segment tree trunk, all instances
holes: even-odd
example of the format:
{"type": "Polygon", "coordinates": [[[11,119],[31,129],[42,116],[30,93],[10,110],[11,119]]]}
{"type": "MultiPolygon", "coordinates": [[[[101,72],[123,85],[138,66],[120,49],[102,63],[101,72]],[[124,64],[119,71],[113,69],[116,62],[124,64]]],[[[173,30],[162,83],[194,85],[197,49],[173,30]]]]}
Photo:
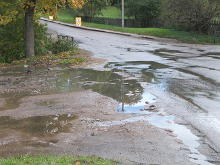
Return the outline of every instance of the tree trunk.
{"type": "MultiPolygon", "coordinates": [[[[30,7],[26,8],[25,15],[25,55],[27,58],[35,56],[35,43],[34,26],[34,13],[35,7],[28,6],[30,7]]],[[[33,1],[31,0],[31,2],[35,2],[33,1]]]]}

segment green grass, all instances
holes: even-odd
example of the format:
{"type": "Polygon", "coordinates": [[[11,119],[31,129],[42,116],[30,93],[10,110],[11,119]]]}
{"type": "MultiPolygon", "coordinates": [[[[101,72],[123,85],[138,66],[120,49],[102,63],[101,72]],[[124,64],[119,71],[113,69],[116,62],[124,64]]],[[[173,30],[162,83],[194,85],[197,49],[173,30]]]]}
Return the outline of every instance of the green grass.
{"type": "MultiPolygon", "coordinates": [[[[106,29],[115,31],[131,33],[136,34],[153,36],[165,38],[176,39],[187,43],[202,44],[213,44],[214,38],[214,37],[209,35],[196,33],[197,32],[193,32],[179,31],[174,29],[158,28],[123,28],[109,25],[97,24],[93,23],[89,23],[83,22],[84,27],[85,26],[103,29],[106,29]]],[[[73,21],[73,16],[67,11],[61,11],[58,16],[58,20],[63,22],[72,23],[73,21]]],[[[107,8],[104,13],[106,14],[102,16],[112,15],[111,16],[117,16],[112,14],[115,9],[114,8],[107,8]]],[[[216,40],[216,44],[220,44],[220,38],[219,36],[216,40]]]]}
{"type": "MultiPolygon", "coordinates": [[[[84,23],[83,25],[85,26],[97,28],[110,30],[122,32],[131,33],[136,34],[153,36],[165,38],[175,39],[188,43],[208,44],[213,44],[214,38],[214,37],[209,35],[196,33],[194,32],[178,31],[173,29],[159,28],[124,28],[108,25],[99,24],[91,23],[84,23]]],[[[220,44],[220,39],[219,36],[216,40],[217,42],[215,43],[220,44]]]]}
{"type": "MultiPolygon", "coordinates": [[[[75,21],[75,17],[76,17],[73,11],[70,10],[72,9],[64,9],[66,10],[61,10],[59,11],[57,17],[58,15],[58,20],[63,22],[70,23],[74,23],[75,21]]],[[[104,9],[101,12],[102,14],[96,16],[99,17],[115,18],[120,18],[121,16],[120,10],[118,8],[114,7],[108,7],[104,9]]],[[[47,15],[46,17],[48,17],[47,15]]]]}
{"type": "Polygon", "coordinates": [[[114,18],[121,18],[121,13],[120,9],[119,9],[116,7],[108,7],[104,9],[101,11],[102,14],[96,16],[99,17],[114,18]]]}
{"type": "Polygon", "coordinates": [[[74,19],[75,21],[74,17],[75,17],[73,13],[74,12],[70,12],[72,11],[68,9],[64,10],[61,10],[59,11],[57,17],[58,15],[58,20],[63,22],[70,23],[74,23],[75,22],[74,19]]]}
{"type": "Polygon", "coordinates": [[[60,156],[35,156],[37,157],[23,156],[25,157],[9,158],[6,159],[2,158],[0,160],[0,165],[80,165],[114,165],[118,164],[118,163],[108,160],[100,159],[102,158],[92,157],[80,157],[64,156],[58,157],[60,156]]]}

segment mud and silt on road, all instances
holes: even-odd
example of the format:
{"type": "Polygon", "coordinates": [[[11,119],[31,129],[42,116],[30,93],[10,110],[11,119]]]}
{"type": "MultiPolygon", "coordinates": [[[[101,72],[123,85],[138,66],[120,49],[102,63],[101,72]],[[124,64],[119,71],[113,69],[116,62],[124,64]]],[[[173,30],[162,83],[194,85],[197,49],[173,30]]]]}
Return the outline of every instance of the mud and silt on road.
{"type": "MultiPolygon", "coordinates": [[[[7,156],[27,153],[34,154],[45,152],[60,154],[60,153],[90,155],[95,155],[113,159],[132,164],[135,163],[144,163],[148,162],[162,164],[166,162],[169,164],[191,164],[192,162],[204,164],[210,164],[217,161],[217,154],[210,149],[207,145],[203,144],[203,153],[214,152],[209,158],[199,152],[200,140],[204,141],[205,139],[198,137],[204,135],[195,131],[196,135],[185,125],[183,120],[176,121],[175,117],[166,113],[164,106],[168,107],[170,96],[161,96],[160,90],[178,94],[184,97],[192,96],[190,92],[185,90],[184,81],[192,81],[189,83],[194,84],[191,90],[202,88],[198,92],[206,93],[210,89],[205,89],[199,81],[194,75],[189,77],[190,80],[186,80],[187,75],[183,72],[176,71],[169,65],[153,61],[130,61],[128,62],[111,62],[105,65],[105,71],[81,68],[72,68],[54,67],[49,70],[45,68],[39,68],[31,74],[27,75],[24,68],[4,69],[0,71],[0,79],[1,83],[0,88],[1,95],[0,102],[0,128],[1,156],[7,156]],[[154,158],[159,154],[164,154],[168,154],[159,160],[154,158]],[[172,154],[176,155],[176,160],[170,159],[168,155],[172,154]],[[103,151],[104,147],[111,153],[107,154],[103,151]],[[175,73],[175,78],[168,77],[175,73]],[[158,144],[163,138],[164,143],[158,144]],[[149,157],[144,156],[150,153],[149,157]],[[124,139],[122,141],[116,138],[124,139]],[[117,145],[117,151],[114,149],[117,145]]],[[[195,112],[200,112],[202,108],[192,101],[182,102],[179,104],[186,109],[191,106],[195,112]]]]}

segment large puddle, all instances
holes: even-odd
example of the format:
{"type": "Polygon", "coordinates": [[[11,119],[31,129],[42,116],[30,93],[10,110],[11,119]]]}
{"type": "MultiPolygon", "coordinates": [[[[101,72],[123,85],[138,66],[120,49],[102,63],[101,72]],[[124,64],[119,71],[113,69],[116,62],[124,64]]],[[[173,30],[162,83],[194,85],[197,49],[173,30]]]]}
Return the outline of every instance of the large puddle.
{"type": "MultiPolygon", "coordinates": [[[[119,104],[117,111],[121,113],[148,114],[150,116],[141,116],[128,119],[124,121],[111,122],[103,123],[99,123],[99,126],[108,126],[139,121],[146,121],[159,128],[169,129],[190,149],[190,160],[201,165],[212,165],[207,160],[207,158],[198,151],[199,143],[200,138],[194,135],[186,126],[177,124],[174,122],[175,118],[174,116],[166,115],[159,115],[163,112],[157,107],[157,97],[148,91],[143,85],[143,83],[146,85],[155,86],[161,90],[170,91],[178,95],[188,96],[192,97],[191,94],[184,85],[184,79],[185,73],[174,70],[170,66],[156,62],[148,61],[133,61],[135,62],[113,63],[108,63],[105,67],[107,71],[101,71],[89,69],[74,69],[58,67],[48,71],[41,69],[30,75],[27,76],[24,69],[6,70],[0,71],[0,76],[1,80],[0,87],[2,91],[2,98],[5,99],[3,104],[0,108],[0,111],[17,108],[20,103],[20,99],[26,96],[74,91],[89,89],[117,100],[119,104]],[[17,92],[16,90],[22,87],[26,90],[17,92]],[[175,75],[175,79],[171,77],[175,75]]],[[[8,117],[0,117],[0,130],[11,129],[23,132],[32,136],[46,136],[68,131],[71,126],[70,121],[74,120],[75,116],[70,115],[45,116],[28,118],[20,120],[12,119],[8,117]]],[[[192,86],[190,90],[194,90],[198,89],[197,92],[206,92],[207,89],[202,88],[202,84],[197,83],[197,86],[192,86]],[[201,85],[199,90],[198,85],[201,85]]],[[[187,78],[192,79],[196,77],[192,75],[187,78]]],[[[192,99],[190,103],[197,105],[192,99]]]]}
{"type": "MultiPolygon", "coordinates": [[[[40,73],[35,73],[37,75],[27,76],[21,80],[17,80],[17,82],[10,85],[2,85],[1,88],[7,91],[1,95],[5,98],[4,106],[0,107],[0,110],[4,110],[16,108],[20,104],[19,100],[25,96],[29,96],[43,94],[48,94],[66,92],[83,90],[90,89],[101,94],[112,98],[118,101],[118,102],[122,102],[122,97],[120,92],[123,82],[123,87],[126,83],[123,93],[125,95],[123,100],[128,104],[133,104],[137,103],[142,99],[142,95],[144,91],[143,87],[139,84],[137,80],[131,79],[124,80],[121,75],[118,74],[111,71],[100,71],[89,69],[68,69],[56,68],[56,70],[52,70],[49,75],[44,73],[43,71],[40,73]],[[16,91],[22,84],[26,90],[17,92],[16,91]],[[132,93],[132,95],[129,94],[132,93]]],[[[12,76],[16,76],[13,73],[12,76]]],[[[14,79],[20,79],[19,78],[14,79]]]]}
{"type": "Polygon", "coordinates": [[[20,120],[9,118],[11,117],[0,117],[0,130],[9,130],[18,131],[23,133],[26,135],[36,137],[40,137],[51,136],[64,132],[68,132],[70,127],[72,126],[71,121],[76,119],[77,118],[76,116],[71,114],[66,114],[68,115],[61,115],[41,116],[33,117],[22,119],[18,119],[20,120]]]}

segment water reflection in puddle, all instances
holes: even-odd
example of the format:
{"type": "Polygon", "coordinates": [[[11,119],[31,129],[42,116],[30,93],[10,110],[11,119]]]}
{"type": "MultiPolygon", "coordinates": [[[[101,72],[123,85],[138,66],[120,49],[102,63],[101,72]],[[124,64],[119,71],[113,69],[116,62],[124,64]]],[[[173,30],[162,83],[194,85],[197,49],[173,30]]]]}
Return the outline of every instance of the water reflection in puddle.
{"type": "MultiPolygon", "coordinates": [[[[118,112],[123,113],[131,113],[138,114],[136,113],[141,114],[149,114],[150,112],[146,110],[146,102],[150,105],[156,102],[156,97],[152,95],[152,94],[145,90],[144,91],[141,97],[142,97],[137,103],[133,104],[129,104],[125,102],[120,103],[117,109],[118,112]]],[[[131,96],[135,95],[131,92],[128,94],[124,94],[127,95],[131,96]]]]}
{"type": "Polygon", "coordinates": [[[3,107],[0,107],[0,111],[8,110],[9,109],[14,109],[18,107],[20,103],[20,99],[23,97],[19,95],[19,96],[14,95],[6,98],[5,97],[5,102],[3,107]]]}
{"type": "Polygon", "coordinates": [[[155,75],[154,73],[155,69],[160,69],[169,68],[169,66],[155,62],[149,61],[131,61],[129,62],[125,62],[121,63],[113,62],[110,63],[105,66],[107,68],[111,68],[113,72],[116,72],[123,76],[121,78],[122,83],[121,84],[121,88],[120,92],[121,98],[120,104],[118,108],[118,112],[127,113],[132,113],[147,114],[152,113],[148,111],[150,106],[156,106],[152,104],[155,103],[157,98],[152,94],[145,89],[142,85],[142,83],[156,84],[159,80],[155,75]],[[129,91],[129,87],[127,87],[126,79],[127,80],[131,78],[129,77],[133,77],[140,84],[143,89],[141,93],[137,90],[135,90],[129,91]],[[128,103],[124,97],[129,96],[133,97],[136,93],[140,93],[140,96],[138,101],[136,102],[128,103]]]}
{"type": "MultiPolygon", "coordinates": [[[[57,78],[56,81],[52,81],[50,85],[55,87],[53,88],[59,92],[72,91],[73,91],[81,89],[90,89],[101,94],[112,98],[118,101],[119,102],[121,102],[121,94],[120,94],[122,83],[122,76],[111,71],[99,71],[88,69],[73,69],[75,70],[70,70],[62,72],[57,78]]],[[[129,104],[133,104],[138,102],[141,98],[143,91],[143,87],[139,84],[137,80],[132,79],[128,79],[123,82],[125,85],[126,83],[126,87],[124,87],[124,101],[129,104]]]]}
{"type": "Polygon", "coordinates": [[[9,117],[0,117],[0,130],[4,130],[6,129],[22,132],[31,136],[35,136],[39,137],[50,136],[55,135],[62,132],[67,132],[68,130],[72,125],[71,126],[71,121],[76,119],[77,118],[75,115],[67,114],[65,115],[59,115],[43,116],[39,116],[22,119],[19,120],[13,119],[9,117]]]}
{"type": "MultiPolygon", "coordinates": [[[[112,98],[120,102],[121,102],[121,97],[120,93],[122,80],[121,82],[122,77],[118,74],[111,71],[100,71],[89,69],[65,69],[61,70],[50,71],[49,76],[46,72],[37,73],[36,75],[28,76],[21,81],[13,85],[0,87],[4,90],[9,91],[14,91],[12,92],[2,94],[2,98],[4,98],[5,102],[2,108],[0,106],[0,110],[6,110],[16,108],[19,106],[20,102],[19,100],[26,96],[38,95],[43,94],[48,94],[77,91],[81,90],[90,89],[101,94],[112,98]],[[24,89],[19,87],[21,83],[25,87],[23,88],[28,90],[23,92],[22,91],[16,92],[17,90],[24,89]],[[12,101],[16,99],[16,102],[12,101]]],[[[142,92],[143,94],[143,89],[140,84],[135,79],[130,79],[124,81],[127,85],[124,92],[125,96],[124,101],[129,104],[137,103],[141,98],[142,92]],[[130,92],[134,93],[134,95],[129,95],[130,92]]]]}

